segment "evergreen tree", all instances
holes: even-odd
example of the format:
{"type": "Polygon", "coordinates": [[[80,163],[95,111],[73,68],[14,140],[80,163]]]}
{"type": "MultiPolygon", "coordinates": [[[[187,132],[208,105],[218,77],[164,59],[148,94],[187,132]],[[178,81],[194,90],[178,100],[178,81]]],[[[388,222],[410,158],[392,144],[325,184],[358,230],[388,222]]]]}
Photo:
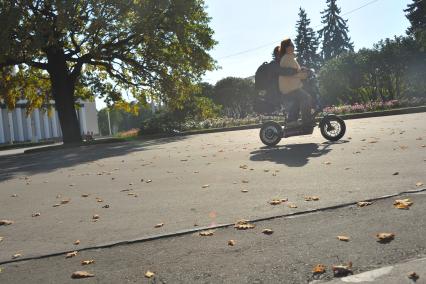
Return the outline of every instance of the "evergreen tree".
{"type": "Polygon", "coordinates": [[[318,69],[320,65],[320,57],[317,53],[318,45],[318,38],[315,31],[309,26],[310,22],[304,9],[300,8],[299,11],[299,19],[296,25],[297,35],[295,39],[295,43],[296,49],[298,56],[298,60],[301,66],[305,66],[311,68],[318,69]]]}
{"type": "Polygon", "coordinates": [[[413,3],[408,5],[407,9],[403,11],[407,13],[406,18],[410,21],[411,25],[407,30],[407,34],[413,36],[421,43],[423,43],[423,46],[426,46],[426,0],[413,0],[413,3]]]}
{"type": "Polygon", "coordinates": [[[327,0],[327,8],[320,14],[323,14],[322,18],[322,22],[325,26],[320,30],[318,31],[319,35],[322,40],[322,50],[321,54],[324,60],[328,60],[333,58],[345,52],[354,50],[353,44],[350,40],[348,33],[347,20],[345,20],[339,15],[341,10],[336,4],[336,0],[327,0]]]}
{"type": "Polygon", "coordinates": [[[407,5],[409,6],[403,11],[407,13],[406,17],[410,21],[411,25],[412,26],[408,28],[407,33],[411,35],[411,34],[415,34],[418,31],[422,31],[426,30],[426,2],[423,0],[413,0],[413,3],[407,5]]]}

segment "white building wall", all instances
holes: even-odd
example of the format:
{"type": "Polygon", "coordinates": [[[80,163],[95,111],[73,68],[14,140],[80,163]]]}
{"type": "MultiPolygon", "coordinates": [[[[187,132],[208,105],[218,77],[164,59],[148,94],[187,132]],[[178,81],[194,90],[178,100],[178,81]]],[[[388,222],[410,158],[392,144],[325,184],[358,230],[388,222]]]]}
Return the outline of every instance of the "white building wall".
{"type": "MultiPolygon", "coordinates": [[[[27,102],[22,100],[17,103],[17,107],[13,110],[9,111],[0,100],[0,144],[17,142],[30,141],[36,142],[42,140],[62,137],[62,131],[60,126],[58,114],[53,106],[49,114],[46,110],[35,109],[32,113],[27,116],[25,105],[27,102]]],[[[78,112],[78,116],[80,120],[80,127],[83,134],[92,133],[95,135],[99,135],[98,123],[96,106],[94,102],[80,102],[81,106],[80,110],[78,112]]],[[[54,104],[53,100],[50,104],[54,104]]]]}

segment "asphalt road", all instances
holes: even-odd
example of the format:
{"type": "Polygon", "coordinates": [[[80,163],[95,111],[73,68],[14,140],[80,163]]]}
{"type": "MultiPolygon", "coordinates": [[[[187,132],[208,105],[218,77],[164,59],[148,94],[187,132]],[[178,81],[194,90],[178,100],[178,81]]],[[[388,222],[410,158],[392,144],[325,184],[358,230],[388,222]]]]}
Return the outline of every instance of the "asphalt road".
{"type": "MultiPolygon", "coordinates": [[[[426,255],[426,244],[424,236],[426,232],[426,193],[401,196],[378,201],[366,207],[349,206],[332,210],[290,218],[279,218],[255,223],[256,228],[243,231],[231,227],[215,230],[212,236],[202,236],[195,234],[166,238],[158,240],[79,252],[75,257],[66,259],[65,255],[2,265],[3,271],[0,275],[0,283],[75,283],[80,281],[70,278],[73,272],[83,270],[93,274],[93,278],[79,280],[83,283],[309,283],[316,280],[326,281],[333,279],[332,266],[352,263],[352,270],[354,274],[396,264],[426,255]],[[413,204],[409,210],[394,209],[393,203],[396,198],[410,198],[413,204]],[[386,232],[395,234],[394,240],[388,243],[377,243],[376,234],[386,232]],[[323,264],[326,268],[325,274],[313,275],[312,270],[317,264],[323,264]],[[337,239],[340,234],[351,238],[347,243],[337,239]],[[93,264],[82,266],[82,260],[94,260],[93,264]],[[148,270],[156,275],[149,279],[144,276],[148,270]],[[262,233],[265,228],[274,231],[270,236],[262,233]],[[228,246],[229,240],[235,240],[235,246],[228,246]]],[[[424,265],[410,263],[394,273],[393,277],[380,283],[411,283],[406,274],[414,270],[420,277],[418,283],[425,283],[426,269],[424,265]]],[[[368,283],[377,283],[382,277],[376,275],[365,279],[374,280],[368,283]]],[[[345,281],[344,283],[362,283],[345,281]]],[[[286,205],[275,205],[281,207],[286,205]]]]}
{"type": "Polygon", "coordinates": [[[21,258],[31,257],[168,233],[199,227],[233,222],[241,218],[254,219],[331,206],[421,188],[417,183],[426,183],[425,171],[426,167],[426,113],[347,121],[347,134],[339,143],[327,143],[316,129],[313,135],[284,139],[277,148],[264,148],[258,137],[258,130],[250,130],[189,136],[151,141],[100,145],[56,151],[4,156],[0,157],[0,218],[15,221],[12,225],[0,227],[0,263],[10,261],[15,254],[21,254],[21,258]],[[267,203],[274,198],[287,198],[299,207],[272,206],[267,203]],[[304,202],[306,195],[320,196],[320,201],[304,202]],[[153,228],[157,223],[165,223],[161,228],[153,228]],[[74,245],[74,240],[80,240],[80,245],[74,245]],[[100,215],[96,221],[93,215],[100,215]],[[36,212],[41,215],[32,217],[36,212]]]}

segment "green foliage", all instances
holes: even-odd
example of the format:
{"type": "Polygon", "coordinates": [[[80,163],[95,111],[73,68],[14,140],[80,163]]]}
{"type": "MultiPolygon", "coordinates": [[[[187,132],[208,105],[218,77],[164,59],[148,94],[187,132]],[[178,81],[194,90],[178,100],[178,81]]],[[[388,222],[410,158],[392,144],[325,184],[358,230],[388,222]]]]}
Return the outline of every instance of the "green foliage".
{"type": "Polygon", "coordinates": [[[411,25],[407,30],[407,34],[415,37],[420,46],[422,51],[426,53],[426,4],[424,0],[413,0],[413,3],[409,4],[405,10],[407,19],[410,21],[411,25]]]}
{"type": "Polygon", "coordinates": [[[213,94],[212,98],[215,103],[222,105],[222,114],[228,117],[239,118],[245,117],[253,112],[255,102],[257,98],[257,92],[254,87],[254,82],[250,79],[245,79],[233,77],[227,77],[217,82],[214,87],[213,94]]]}
{"type": "Polygon", "coordinates": [[[373,49],[363,49],[355,53],[346,53],[325,63],[319,74],[320,88],[321,96],[326,104],[352,104],[358,102],[366,103],[373,100],[387,101],[407,97],[420,97],[426,95],[426,85],[424,81],[424,74],[426,74],[426,59],[418,44],[413,38],[407,37],[396,37],[393,39],[386,39],[375,45],[373,49]]]}
{"type": "Polygon", "coordinates": [[[148,98],[155,98],[167,104],[169,108],[181,108],[187,97],[194,93],[195,87],[206,70],[215,69],[215,63],[208,53],[216,43],[212,38],[213,32],[208,25],[210,20],[204,9],[204,0],[164,0],[126,1],[106,0],[50,1],[21,0],[19,1],[0,1],[0,24],[2,28],[0,32],[0,69],[9,66],[23,65],[27,68],[45,70],[44,76],[49,75],[53,96],[58,104],[63,104],[58,109],[64,136],[68,130],[63,124],[72,119],[75,127],[76,117],[72,117],[74,106],[69,104],[76,98],[75,91],[79,85],[90,88],[90,94],[106,99],[108,106],[118,102],[123,103],[122,94],[130,94],[144,102],[148,98]]]}
{"type": "Polygon", "coordinates": [[[322,41],[322,49],[321,53],[324,60],[326,61],[335,57],[343,53],[354,50],[353,45],[348,34],[347,20],[345,20],[340,16],[341,10],[336,3],[337,0],[327,0],[327,8],[321,12],[322,16],[322,22],[325,26],[320,30],[318,32],[322,41]]]}
{"type": "Polygon", "coordinates": [[[309,26],[310,22],[304,9],[300,8],[299,13],[299,19],[296,26],[297,35],[295,39],[295,43],[298,59],[299,64],[306,67],[311,68],[318,70],[320,66],[320,57],[317,53],[318,45],[318,38],[315,31],[309,26]]]}

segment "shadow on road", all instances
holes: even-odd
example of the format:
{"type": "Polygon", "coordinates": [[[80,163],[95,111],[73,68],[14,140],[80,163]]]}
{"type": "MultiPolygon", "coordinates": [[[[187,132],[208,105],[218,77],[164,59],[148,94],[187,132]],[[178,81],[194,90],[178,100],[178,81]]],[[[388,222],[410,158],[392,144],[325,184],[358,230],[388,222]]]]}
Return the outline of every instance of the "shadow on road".
{"type": "Polygon", "coordinates": [[[301,167],[307,164],[311,158],[316,158],[328,154],[332,150],[330,146],[337,144],[347,143],[349,141],[343,140],[336,142],[325,142],[321,144],[314,143],[300,144],[292,144],[274,147],[275,148],[264,147],[259,150],[254,151],[250,153],[251,155],[250,160],[255,161],[269,161],[274,162],[278,164],[284,164],[290,167],[301,167]]]}
{"type": "Polygon", "coordinates": [[[49,150],[30,154],[20,154],[4,156],[0,156],[0,182],[10,179],[20,175],[31,175],[41,173],[47,173],[59,169],[66,168],[85,163],[96,161],[101,159],[126,155],[130,153],[144,151],[152,147],[158,146],[169,143],[186,139],[185,135],[176,137],[164,138],[146,141],[137,141],[95,145],[75,147],[75,148],[49,150]]]}

